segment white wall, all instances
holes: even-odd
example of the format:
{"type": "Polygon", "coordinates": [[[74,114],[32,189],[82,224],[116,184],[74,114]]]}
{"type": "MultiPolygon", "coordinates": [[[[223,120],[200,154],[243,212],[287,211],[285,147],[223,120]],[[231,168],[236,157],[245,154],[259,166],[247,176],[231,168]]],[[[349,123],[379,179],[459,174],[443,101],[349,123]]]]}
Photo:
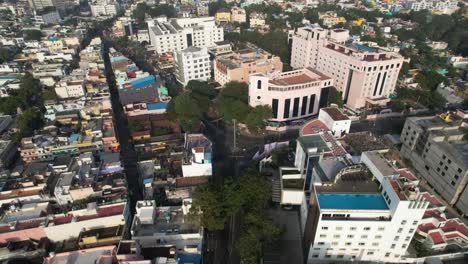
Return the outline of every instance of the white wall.
{"type": "Polygon", "coordinates": [[[182,165],[182,171],[183,177],[188,177],[207,176],[211,176],[212,174],[212,164],[210,163],[201,164],[195,163],[193,163],[189,165],[182,165]]]}

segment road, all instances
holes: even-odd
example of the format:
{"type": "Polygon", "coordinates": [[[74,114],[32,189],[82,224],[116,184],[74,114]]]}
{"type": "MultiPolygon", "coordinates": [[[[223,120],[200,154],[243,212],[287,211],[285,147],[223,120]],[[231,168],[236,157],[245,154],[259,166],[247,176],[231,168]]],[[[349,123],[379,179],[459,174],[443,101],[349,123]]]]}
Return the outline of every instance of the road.
{"type": "Polygon", "coordinates": [[[106,77],[110,90],[114,121],[116,131],[121,150],[121,158],[126,176],[128,187],[128,192],[130,203],[131,220],[133,217],[137,201],[143,199],[142,191],[139,185],[138,178],[139,180],[137,165],[138,158],[131,142],[129,133],[127,129],[127,120],[121,104],[119,98],[114,74],[111,67],[108,54],[109,44],[108,42],[104,41],[103,56],[105,64],[106,77]]]}

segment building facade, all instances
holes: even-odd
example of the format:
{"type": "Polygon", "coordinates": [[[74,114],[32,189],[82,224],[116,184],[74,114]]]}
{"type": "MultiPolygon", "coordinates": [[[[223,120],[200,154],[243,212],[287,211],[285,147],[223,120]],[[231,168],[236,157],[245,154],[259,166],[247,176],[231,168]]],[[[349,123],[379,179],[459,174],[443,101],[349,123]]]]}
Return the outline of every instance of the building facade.
{"type": "Polygon", "coordinates": [[[259,73],[250,75],[249,96],[249,105],[253,107],[260,105],[267,105],[272,108],[273,114],[271,121],[281,122],[304,118],[317,114],[320,107],[326,106],[329,87],[333,85],[333,79],[308,68],[299,70],[280,73],[276,72],[271,74],[263,74],[259,73]]]}
{"type": "Polygon", "coordinates": [[[246,18],[246,13],[245,9],[238,7],[234,6],[236,7],[231,8],[231,22],[234,23],[244,23],[247,21],[246,18]]]}
{"type": "Polygon", "coordinates": [[[413,10],[413,11],[428,10],[445,14],[451,14],[455,12],[459,7],[458,6],[458,2],[460,1],[452,0],[441,0],[437,1],[433,0],[424,0],[420,1],[408,0],[409,1],[405,1],[403,5],[405,8],[413,10]]]}
{"type": "Polygon", "coordinates": [[[176,51],[175,62],[175,75],[177,80],[183,85],[187,85],[190,80],[195,80],[206,81],[210,79],[211,73],[211,68],[207,48],[200,48],[192,46],[180,51],[176,51]]]}
{"type": "Polygon", "coordinates": [[[224,40],[223,28],[216,26],[214,17],[182,18],[168,20],[164,17],[148,22],[149,33],[151,45],[156,52],[160,54],[167,52],[179,51],[192,46],[203,48],[204,47],[208,48],[214,46],[216,42],[224,40]]]}
{"type": "Polygon", "coordinates": [[[411,161],[417,171],[437,193],[451,205],[454,206],[464,214],[468,214],[468,191],[466,187],[468,183],[468,142],[463,139],[463,133],[460,129],[459,124],[453,121],[449,122],[437,116],[431,116],[429,117],[411,117],[406,120],[401,136],[402,147],[400,152],[401,156],[411,161]]]}
{"type": "Polygon", "coordinates": [[[404,60],[398,53],[387,51],[377,47],[373,48],[364,45],[347,43],[349,36],[348,30],[336,29],[328,30],[317,27],[304,27],[299,29],[293,36],[291,62],[291,66],[296,69],[307,67],[311,67],[329,76],[334,79],[334,85],[342,95],[346,105],[353,109],[363,108],[367,105],[383,105],[389,102],[389,96],[394,93],[398,76],[404,60]]]}
{"type": "Polygon", "coordinates": [[[110,0],[94,0],[89,2],[89,5],[91,9],[92,16],[95,17],[102,17],[100,16],[107,17],[114,16],[116,15],[118,10],[119,10],[119,5],[116,1],[110,0]]]}
{"type": "Polygon", "coordinates": [[[244,49],[235,53],[231,53],[221,56],[216,57],[214,61],[214,77],[215,81],[222,85],[232,81],[235,81],[248,83],[250,74],[259,73],[266,74],[275,71],[282,71],[283,64],[278,56],[275,56],[266,51],[256,47],[244,49]]]}

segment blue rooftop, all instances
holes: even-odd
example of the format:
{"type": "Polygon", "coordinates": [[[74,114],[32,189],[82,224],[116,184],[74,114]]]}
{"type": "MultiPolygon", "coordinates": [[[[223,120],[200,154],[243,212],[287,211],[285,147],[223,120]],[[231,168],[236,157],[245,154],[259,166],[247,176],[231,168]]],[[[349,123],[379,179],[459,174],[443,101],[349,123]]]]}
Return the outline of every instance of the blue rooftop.
{"type": "Polygon", "coordinates": [[[155,76],[153,75],[150,75],[136,79],[130,80],[130,82],[131,86],[135,89],[138,89],[152,85],[155,83],[155,76]]]}
{"type": "Polygon", "coordinates": [[[197,254],[178,254],[177,257],[177,263],[182,264],[197,264],[201,263],[201,255],[197,254]]]}
{"type": "Polygon", "coordinates": [[[147,103],[147,109],[150,110],[159,110],[166,109],[168,105],[168,103],[164,102],[159,102],[157,103],[147,103]]]}
{"type": "Polygon", "coordinates": [[[373,48],[368,47],[363,45],[357,44],[351,44],[350,46],[355,48],[361,51],[373,53],[377,53],[377,50],[373,48]]]}
{"type": "Polygon", "coordinates": [[[76,134],[71,134],[69,137],[69,141],[72,142],[77,141],[79,137],[79,134],[75,133],[76,134]]]}
{"type": "Polygon", "coordinates": [[[0,76],[0,79],[3,80],[12,80],[19,79],[19,77],[17,76],[0,76]]]}
{"type": "Polygon", "coordinates": [[[340,194],[332,193],[334,194],[326,193],[317,193],[320,209],[343,209],[366,210],[387,210],[388,207],[382,195],[380,194],[340,194]]]}

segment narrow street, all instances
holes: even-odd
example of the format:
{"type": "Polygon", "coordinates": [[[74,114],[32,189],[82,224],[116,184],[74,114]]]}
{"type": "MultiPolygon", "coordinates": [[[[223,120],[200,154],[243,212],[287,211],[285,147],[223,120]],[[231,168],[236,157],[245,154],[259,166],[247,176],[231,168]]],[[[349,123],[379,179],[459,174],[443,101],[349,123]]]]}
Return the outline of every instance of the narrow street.
{"type": "Polygon", "coordinates": [[[127,127],[127,120],[120,102],[115,80],[115,77],[110,62],[108,54],[109,47],[109,43],[103,40],[103,56],[105,64],[106,76],[111,95],[111,100],[113,112],[114,122],[119,143],[121,149],[120,154],[127,180],[128,188],[128,193],[130,201],[131,211],[131,219],[133,219],[133,215],[135,211],[136,202],[142,199],[142,192],[138,182],[138,171],[136,166],[138,159],[137,155],[130,140],[130,136],[127,127]]]}

